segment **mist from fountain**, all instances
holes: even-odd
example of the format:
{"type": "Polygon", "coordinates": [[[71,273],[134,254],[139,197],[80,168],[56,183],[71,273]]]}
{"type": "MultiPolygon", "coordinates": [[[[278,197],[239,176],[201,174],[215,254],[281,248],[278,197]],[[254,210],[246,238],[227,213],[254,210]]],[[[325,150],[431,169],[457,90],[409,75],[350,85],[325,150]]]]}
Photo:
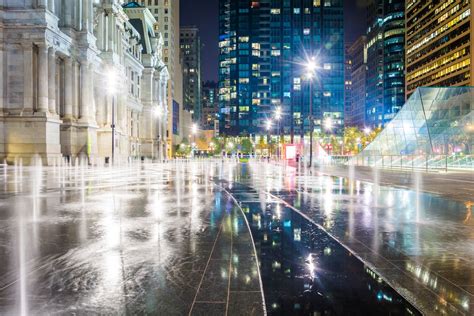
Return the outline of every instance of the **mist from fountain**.
{"type": "Polygon", "coordinates": [[[420,206],[421,201],[420,194],[421,196],[422,184],[422,176],[420,172],[415,170],[412,174],[413,181],[412,179],[413,187],[413,189],[415,193],[415,202],[416,222],[419,222],[420,218],[420,214],[421,204],[420,206]]]}
{"type": "Polygon", "coordinates": [[[374,206],[377,207],[378,205],[378,198],[380,194],[380,170],[375,165],[373,168],[373,186],[372,195],[374,203],[374,206]]]}
{"type": "Polygon", "coordinates": [[[348,172],[349,190],[349,194],[352,196],[354,193],[355,175],[355,167],[353,163],[349,163],[348,172]]]}

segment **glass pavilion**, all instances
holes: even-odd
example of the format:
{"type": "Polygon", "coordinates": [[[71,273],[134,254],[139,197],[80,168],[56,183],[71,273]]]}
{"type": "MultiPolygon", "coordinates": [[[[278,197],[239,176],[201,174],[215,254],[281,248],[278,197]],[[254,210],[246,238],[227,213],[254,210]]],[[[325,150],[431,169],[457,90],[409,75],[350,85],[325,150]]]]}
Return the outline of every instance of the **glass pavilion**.
{"type": "Polygon", "coordinates": [[[474,169],[474,155],[473,151],[474,139],[474,87],[431,87],[427,88],[418,88],[412,95],[401,110],[372,143],[357,156],[352,159],[350,163],[361,165],[395,168],[453,169],[474,169]]]}

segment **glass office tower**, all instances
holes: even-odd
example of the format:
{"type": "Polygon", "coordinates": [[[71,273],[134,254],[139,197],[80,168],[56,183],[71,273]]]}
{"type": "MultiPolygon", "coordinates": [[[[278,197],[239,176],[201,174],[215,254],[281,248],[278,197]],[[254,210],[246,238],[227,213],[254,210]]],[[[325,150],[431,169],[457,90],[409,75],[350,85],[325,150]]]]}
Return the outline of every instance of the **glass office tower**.
{"type": "Polygon", "coordinates": [[[293,139],[309,132],[310,97],[312,100],[315,131],[330,127],[327,132],[336,133],[342,130],[344,106],[344,43],[343,0],[265,0],[257,1],[235,0],[219,0],[220,18],[219,96],[221,133],[227,135],[260,135],[281,133],[293,139]],[[310,83],[307,77],[306,62],[313,57],[317,65],[310,95],[310,83]],[[283,115],[279,123],[275,119],[274,114],[277,107],[281,107],[283,115]],[[274,122],[268,131],[268,119],[274,122]],[[328,120],[332,124],[323,124],[328,120]]]}
{"type": "Polygon", "coordinates": [[[406,8],[406,93],[407,99],[418,87],[437,86],[474,86],[474,70],[473,53],[474,47],[473,33],[474,21],[473,11],[474,2],[469,0],[461,1],[425,0],[427,1],[407,1],[406,8]]]}
{"type": "Polygon", "coordinates": [[[404,52],[405,38],[405,21],[404,12],[405,0],[399,0],[386,1],[382,0],[375,0],[370,2],[367,8],[368,25],[367,38],[367,52],[368,56],[367,63],[368,68],[367,77],[366,124],[371,127],[376,127],[383,126],[393,118],[403,105],[405,101],[405,79],[404,68],[405,56],[404,52]]]}

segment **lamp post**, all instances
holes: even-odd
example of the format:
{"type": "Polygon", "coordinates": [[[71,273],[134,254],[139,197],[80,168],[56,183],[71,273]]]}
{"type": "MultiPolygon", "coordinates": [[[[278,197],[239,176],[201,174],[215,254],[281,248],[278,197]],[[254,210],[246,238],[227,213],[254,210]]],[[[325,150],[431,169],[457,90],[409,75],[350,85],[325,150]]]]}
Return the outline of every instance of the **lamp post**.
{"type": "Polygon", "coordinates": [[[269,156],[271,156],[271,148],[270,144],[271,136],[272,121],[273,120],[267,120],[266,123],[266,128],[268,133],[267,136],[267,140],[269,152],[269,156]]]}
{"type": "Polygon", "coordinates": [[[196,134],[198,131],[198,126],[195,122],[192,126],[191,130],[193,137],[193,157],[195,156],[196,140],[196,134]]]}
{"type": "Polygon", "coordinates": [[[157,142],[158,142],[157,146],[158,154],[158,158],[160,161],[161,162],[163,160],[162,155],[162,126],[161,122],[163,114],[163,110],[161,106],[159,106],[155,108],[155,115],[157,119],[157,142]]]}
{"type": "Polygon", "coordinates": [[[324,122],[324,127],[326,131],[329,135],[328,136],[328,144],[329,144],[327,148],[329,156],[332,156],[333,152],[332,149],[332,145],[331,138],[333,126],[333,121],[331,117],[327,117],[324,122]]]}
{"type": "MultiPolygon", "coordinates": [[[[313,135],[314,131],[313,108],[313,95],[312,88],[313,90],[312,84],[313,78],[315,74],[316,67],[315,58],[313,57],[309,59],[306,65],[307,75],[309,82],[309,94],[310,102],[309,106],[310,106],[309,110],[310,130],[310,149],[309,166],[307,167],[311,168],[312,166],[313,154],[313,135]]],[[[303,125],[303,130],[304,128],[304,123],[303,125]]],[[[304,145],[304,140],[303,142],[303,147],[304,145]]]]}
{"type": "Polygon", "coordinates": [[[107,74],[107,90],[112,99],[112,108],[111,112],[112,116],[111,129],[111,140],[112,144],[111,149],[111,153],[112,165],[114,164],[115,156],[115,131],[116,127],[115,120],[115,104],[116,84],[117,76],[116,72],[114,68],[110,68],[107,74]]]}
{"type": "Polygon", "coordinates": [[[279,136],[278,142],[278,146],[277,148],[278,152],[277,154],[279,159],[281,160],[281,150],[280,145],[281,147],[281,130],[280,121],[282,117],[281,107],[279,105],[276,109],[275,114],[275,118],[278,123],[278,138],[279,136]]]}

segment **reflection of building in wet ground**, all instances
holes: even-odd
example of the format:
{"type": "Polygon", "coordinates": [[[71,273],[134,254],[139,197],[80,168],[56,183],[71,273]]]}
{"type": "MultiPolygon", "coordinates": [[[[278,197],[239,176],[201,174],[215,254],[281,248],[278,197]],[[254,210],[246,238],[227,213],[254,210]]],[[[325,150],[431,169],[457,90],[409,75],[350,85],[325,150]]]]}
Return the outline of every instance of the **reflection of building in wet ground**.
{"type": "Polygon", "coordinates": [[[472,223],[469,219],[472,213],[472,206],[469,202],[473,197],[471,189],[472,178],[463,178],[458,174],[448,174],[445,182],[441,174],[430,174],[421,176],[421,180],[415,181],[405,175],[387,174],[381,170],[376,177],[381,181],[374,184],[365,167],[360,173],[357,167],[353,181],[348,181],[349,170],[338,167],[325,167],[323,172],[335,175],[334,177],[311,175],[306,171],[298,172],[293,168],[275,166],[266,168],[253,168],[252,185],[274,193],[323,228],[375,271],[413,304],[427,315],[438,314],[454,314],[467,315],[472,314],[474,298],[474,270],[471,263],[474,259],[472,249],[474,242],[472,231],[472,223]],[[424,192],[425,187],[446,194],[443,196],[424,192]],[[455,193],[453,188],[447,188],[452,184],[460,191],[455,193]],[[394,184],[405,188],[393,188],[394,184]],[[417,190],[413,184],[418,183],[417,190]]]}
{"type": "Polygon", "coordinates": [[[137,165],[115,168],[62,167],[58,168],[9,168],[1,177],[0,187],[2,198],[0,205],[0,315],[57,314],[117,314],[200,315],[204,313],[215,315],[263,314],[263,307],[260,280],[253,244],[242,214],[228,195],[217,188],[209,178],[217,173],[212,164],[189,165],[172,163],[160,165],[137,165]]]}
{"type": "MultiPolygon", "coordinates": [[[[374,174],[378,174],[379,184],[410,189],[415,189],[418,176],[421,184],[420,191],[441,195],[447,198],[467,202],[474,201],[474,172],[432,172],[428,173],[420,171],[407,170],[385,169],[376,169],[371,167],[355,166],[353,168],[354,173],[353,176],[355,180],[370,182],[374,182],[374,174]]],[[[341,177],[347,177],[350,172],[351,167],[341,165],[339,166],[325,166],[320,170],[323,174],[341,177]]]]}
{"type": "Polygon", "coordinates": [[[265,196],[261,196],[251,192],[250,188],[233,183],[231,191],[246,215],[254,238],[259,258],[266,303],[270,315],[312,315],[316,313],[335,315],[365,315],[404,314],[417,315],[418,311],[407,302],[375,273],[322,230],[291,209],[285,206],[279,199],[265,196]]]}
{"type": "Polygon", "coordinates": [[[283,309],[305,308],[308,301],[316,310],[323,304],[325,309],[347,310],[364,302],[365,309],[386,312],[409,306],[400,296],[427,315],[444,314],[473,314],[474,281],[472,220],[465,203],[415,190],[386,187],[356,180],[351,182],[341,177],[315,176],[293,168],[254,162],[248,164],[203,160],[190,163],[128,165],[114,168],[82,167],[29,168],[9,167],[0,177],[0,289],[0,314],[26,314],[33,310],[40,314],[56,313],[151,314],[198,314],[202,311],[233,315],[263,314],[262,284],[267,311],[283,309]],[[238,206],[220,187],[226,187],[238,201],[238,206]],[[252,237],[255,241],[261,269],[259,273],[252,237]],[[243,214],[247,217],[253,234],[249,235],[243,214]]]}

